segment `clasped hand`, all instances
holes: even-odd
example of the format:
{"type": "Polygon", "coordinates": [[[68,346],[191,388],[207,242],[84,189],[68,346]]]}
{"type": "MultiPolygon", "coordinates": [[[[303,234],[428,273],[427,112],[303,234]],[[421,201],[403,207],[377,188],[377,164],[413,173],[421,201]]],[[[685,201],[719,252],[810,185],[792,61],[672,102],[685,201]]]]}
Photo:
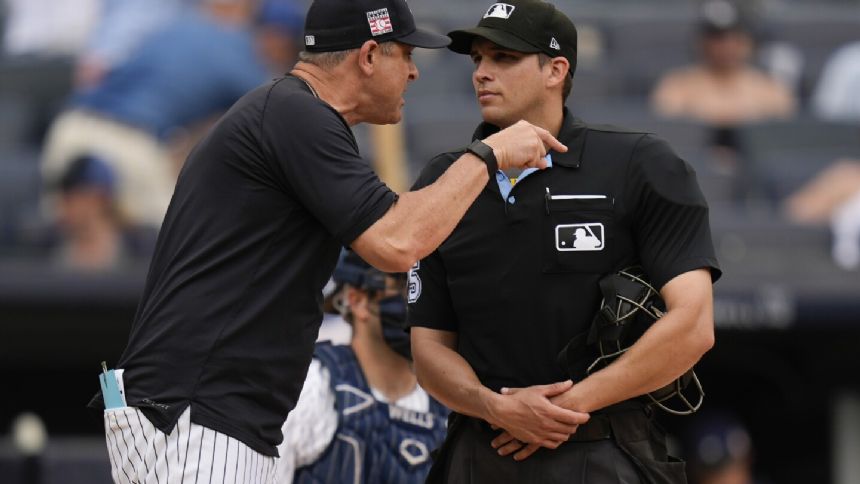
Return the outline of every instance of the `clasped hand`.
{"type": "Polygon", "coordinates": [[[578,426],[588,421],[589,414],[566,409],[553,403],[550,399],[564,393],[572,387],[574,383],[568,381],[545,385],[539,385],[523,388],[503,388],[501,394],[493,411],[491,424],[493,428],[503,430],[490,444],[502,455],[506,456],[516,452],[514,459],[518,461],[526,459],[541,447],[555,449],[570,438],[577,430],[578,426]]]}

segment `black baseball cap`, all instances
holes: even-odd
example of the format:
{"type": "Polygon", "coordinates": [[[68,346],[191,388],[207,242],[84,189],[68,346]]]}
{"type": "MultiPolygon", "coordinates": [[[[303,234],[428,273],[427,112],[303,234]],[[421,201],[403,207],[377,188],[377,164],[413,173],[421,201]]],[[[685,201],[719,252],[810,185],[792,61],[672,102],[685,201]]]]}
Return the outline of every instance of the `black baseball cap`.
{"type": "Polygon", "coordinates": [[[474,37],[484,38],[504,48],[525,53],[543,53],[551,57],[563,56],[570,62],[570,75],[575,71],[577,52],[577,31],[572,21],[552,4],[539,0],[508,0],[504,3],[495,3],[488,8],[476,28],[451,31],[448,35],[453,41],[448,48],[457,53],[470,55],[474,37]]]}
{"type": "Polygon", "coordinates": [[[305,50],[309,52],[327,52],[351,49],[359,47],[368,40],[380,42],[395,40],[408,45],[425,48],[444,48],[450,43],[450,39],[442,35],[417,28],[412,14],[405,0],[314,0],[307,14],[305,24],[305,50]]]}

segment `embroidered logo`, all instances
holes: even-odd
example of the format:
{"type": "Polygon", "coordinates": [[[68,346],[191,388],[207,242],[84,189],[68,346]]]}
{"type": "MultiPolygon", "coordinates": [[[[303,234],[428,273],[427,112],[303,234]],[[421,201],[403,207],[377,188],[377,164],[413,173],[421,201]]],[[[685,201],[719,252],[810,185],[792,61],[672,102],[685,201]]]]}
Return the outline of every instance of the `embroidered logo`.
{"type": "Polygon", "coordinates": [[[486,13],[483,18],[494,18],[509,19],[516,7],[512,5],[504,3],[496,3],[490,7],[486,13]]]}
{"type": "Polygon", "coordinates": [[[417,272],[420,268],[420,260],[408,271],[407,301],[411,304],[417,302],[421,294],[422,285],[420,277],[417,272]]]}
{"type": "Polygon", "coordinates": [[[560,225],[556,226],[556,249],[559,251],[601,251],[605,248],[604,227],[602,223],[583,223],[579,224],[560,225]]]}
{"type": "Polygon", "coordinates": [[[561,48],[557,40],[553,37],[551,40],[550,44],[550,48],[557,50],[560,50],[561,48]]]}
{"type": "Polygon", "coordinates": [[[306,46],[313,46],[316,44],[315,40],[315,36],[311,35],[307,35],[306,37],[305,35],[305,42],[306,46]]]}
{"type": "Polygon", "coordinates": [[[372,11],[366,13],[372,35],[377,36],[392,32],[394,31],[387,7],[372,11]]]}

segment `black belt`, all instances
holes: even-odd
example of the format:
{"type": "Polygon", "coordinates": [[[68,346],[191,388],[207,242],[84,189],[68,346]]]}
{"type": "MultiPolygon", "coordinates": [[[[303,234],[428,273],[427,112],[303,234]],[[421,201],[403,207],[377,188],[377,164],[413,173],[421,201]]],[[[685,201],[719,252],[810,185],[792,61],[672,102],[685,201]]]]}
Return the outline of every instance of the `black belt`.
{"type": "Polygon", "coordinates": [[[577,431],[568,438],[568,442],[586,442],[610,439],[612,436],[612,430],[610,421],[608,416],[603,413],[598,415],[592,415],[588,422],[578,426],[577,431]]]}

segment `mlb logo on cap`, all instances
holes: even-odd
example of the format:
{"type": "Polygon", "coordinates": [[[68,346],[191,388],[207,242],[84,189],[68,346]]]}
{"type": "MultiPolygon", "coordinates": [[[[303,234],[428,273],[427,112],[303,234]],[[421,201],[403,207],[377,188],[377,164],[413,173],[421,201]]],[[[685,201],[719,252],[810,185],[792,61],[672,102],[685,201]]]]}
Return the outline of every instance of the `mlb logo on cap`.
{"type": "Polygon", "coordinates": [[[496,3],[488,9],[487,13],[485,14],[483,18],[494,18],[509,19],[516,7],[512,5],[504,3],[496,3]]]}
{"type": "Polygon", "coordinates": [[[393,26],[387,8],[383,8],[371,12],[367,12],[367,17],[370,27],[372,36],[377,36],[393,32],[393,26]]]}

